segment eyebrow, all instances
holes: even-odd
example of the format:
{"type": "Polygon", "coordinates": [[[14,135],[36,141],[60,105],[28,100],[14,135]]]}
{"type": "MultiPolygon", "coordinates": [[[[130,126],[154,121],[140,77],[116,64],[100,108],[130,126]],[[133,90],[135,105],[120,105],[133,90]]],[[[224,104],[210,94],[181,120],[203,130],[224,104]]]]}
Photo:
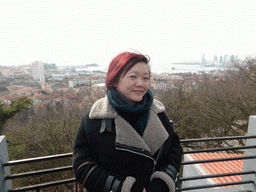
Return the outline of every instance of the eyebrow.
{"type": "MultiPolygon", "coordinates": [[[[141,72],[135,71],[128,71],[127,74],[133,73],[138,74],[141,72]]],[[[143,74],[149,75],[151,73],[147,72],[143,74]]]]}

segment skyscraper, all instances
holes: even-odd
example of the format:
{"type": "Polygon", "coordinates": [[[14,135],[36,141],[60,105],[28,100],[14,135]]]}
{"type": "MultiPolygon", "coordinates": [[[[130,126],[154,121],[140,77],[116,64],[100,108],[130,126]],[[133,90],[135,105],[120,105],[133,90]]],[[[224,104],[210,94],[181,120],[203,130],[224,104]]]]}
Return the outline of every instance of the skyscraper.
{"type": "Polygon", "coordinates": [[[202,65],[204,66],[206,63],[205,55],[203,53],[202,58],[202,65]]]}
{"type": "Polygon", "coordinates": [[[216,54],[213,59],[213,63],[214,65],[218,65],[218,58],[216,54]]]}
{"type": "Polygon", "coordinates": [[[222,65],[223,65],[223,56],[220,56],[219,60],[219,64],[222,65]]]}
{"type": "Polygon", "coordinates": [[[36,61],[33,63],[32,64],[32,73],[33,79],[40,82],[40,84],[44,84],[45,83],[44,68],[44,64],[42,62],[36,61]]]}
{"type": "Polygon", "coordinates": [[[225,55],[224,58],[224,63],[223,61],[224,65],[225,67],[228,61],[228,55],[225,55]]]}

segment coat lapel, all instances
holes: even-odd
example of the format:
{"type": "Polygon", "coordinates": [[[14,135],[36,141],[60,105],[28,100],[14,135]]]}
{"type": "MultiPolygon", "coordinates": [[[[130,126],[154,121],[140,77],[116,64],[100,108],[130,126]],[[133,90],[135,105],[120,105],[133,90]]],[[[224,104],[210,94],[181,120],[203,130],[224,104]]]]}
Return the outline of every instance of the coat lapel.
{"type": "Polygon", "coordinates": [[[151,151],[151,155],[153,155],[164,143],[168,138],[169,136],[168,132],[166,130],[162,124],[156,113],[152,110],[151,109],[149,116],[149,118],[147,126],[144,132],[142,137],[145,142],[149,147],[151,151]]]}
{"type": "Polygon", "coordinates": [[[131,147],[137,148],[141,150],[150,152],[150,148],[148,146],[142,138],[130,124],[124,119],[120,116],[119,115],[115,118],[116,132],[116,143],[119,144],[131,147]]]}
{"type": "Polygon", "coordinates": [[[132,147],[137,148],[143,151],[147,151],[152,155],[162,146],[167,139],[169,135],[168,134],[158,117],[156,113],[152,110],[150,110],[148,122],[142,137],[141,137],[131,125],[119,115],[115,118],[116,130],[116,143],[132,147]]]}
{"type": "Polygon", "coordinates": [[[116,143],[130,147],[136,148],[151,154],[152,155],[162,146],[169,136],[157,115],[159,113],[165,111],[165,108],[161,102],[154,100],[150,109],[149,117],[148,122],[142,137],[138,134],[134,128],[124,119],[120,116],[117,113],[113,108],[109,102],[107,96],[94,103],[91,109],[89,116],[92,119],[115,119],[116,131],[116,143]]]}

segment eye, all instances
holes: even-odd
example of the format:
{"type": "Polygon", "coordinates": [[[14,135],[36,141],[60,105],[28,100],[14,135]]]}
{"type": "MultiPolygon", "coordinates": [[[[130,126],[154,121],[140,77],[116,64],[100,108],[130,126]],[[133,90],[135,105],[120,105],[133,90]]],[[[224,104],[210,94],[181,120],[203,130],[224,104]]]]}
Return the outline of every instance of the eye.
{"type": "Polygon", "coordinates": [[[137,77],[133,75],[134,76],[130,76],[131,79],[135,79],[137,77]]]}
{"type": "Polygon", "coordinates": [[[145,77],[142,79],[146,80],[149,80],[149,77],[145,77]]]}

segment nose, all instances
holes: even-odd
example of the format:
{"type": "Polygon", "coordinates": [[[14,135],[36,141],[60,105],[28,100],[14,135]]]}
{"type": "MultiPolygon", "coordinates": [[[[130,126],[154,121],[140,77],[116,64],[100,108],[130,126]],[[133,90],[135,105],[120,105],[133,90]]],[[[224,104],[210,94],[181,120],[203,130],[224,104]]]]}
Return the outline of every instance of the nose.
{"type": "Polygon", "coordinates": [[[137,78],[136,85],[137,86],[142,87],[144,84],[143,79],[139,78],[137,78]]]}

